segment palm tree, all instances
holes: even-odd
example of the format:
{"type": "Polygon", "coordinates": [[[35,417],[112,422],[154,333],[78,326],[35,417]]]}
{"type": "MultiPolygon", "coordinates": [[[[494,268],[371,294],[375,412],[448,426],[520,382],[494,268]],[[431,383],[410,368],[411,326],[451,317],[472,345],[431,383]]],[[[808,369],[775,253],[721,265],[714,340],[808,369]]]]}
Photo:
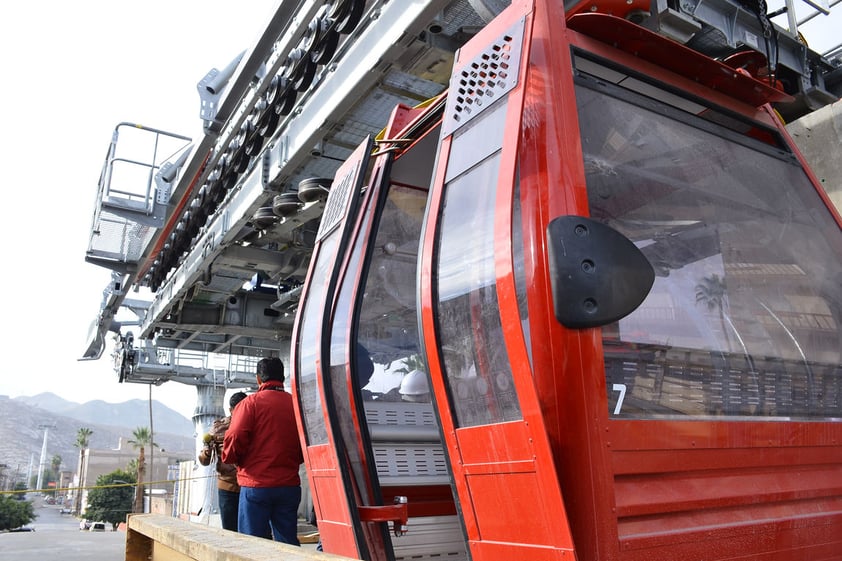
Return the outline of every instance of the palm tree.
{"type": "MultiPolygon", "coordinates": [[[[739,382],[743,388],[742,392],[760,394],[758,374],[752,357],[743,338],[726,311],[729,307],[727,286],[725,280],[716,274],[702,278],[700,283],[695,286],[696,303],[705,305],[709,311],[717,310],[725,339],[729,360],[733,350],[731,333],[744,354],[747,368],[739,376],[739,382]]],[[[746,411],[752,414],[757,410],[758,404],[746,405],[746,411]]],[[[727,400],[727,389],[731,387],[727,382],[724,386],[726,393],[725,397],[727,400]]],[[[761,408],[763,397],[761,394],[758,398],[761,408]]]]}
{"type": "Polygon", "coordinates": [[[158,445],[152,441],[152,435],[150,430],[146,427],[138,427],[132,432],[133,439],[127,442],[139,450],[137,462],[137,482],[133,512],[143,512],[143,486],[145,471],[145,449],[147,446],[154,447],[158,445]]]}
{"type": "Polygon", "coordinates": [[[86,427],[80,427],[77,432],[77,437],[74,446],[79,448],[79,459],[77,471],[79,478],[79,482],[74,503],[74,512],[78,513],[81,512],[82,489],[84,488],[85,484],[83,480],[83,456],[84,450],[88,448],[91,434],[93,434],[93,430],[86,427]]]}
{"type": "Polygon", "coordinates": [[[80,427],[77,432],[77,438],[74,446],[80,449],[80,451],[88,447],[90,437],[93,433],[92,429],[85,427],[80,427]]]}
{"type": "Polygon", "coordinates": [[[57,479],[58,479],[59,471],[62,463],[62,459],[60,455],[56,454],[51,458],[51,467],[57,479]]]}
{"type": "Polygon", "coordinates": [[[727,294],[727,288],[725,280],[716,274],[702,278],[700,283],[695,286],[695,299],[697,304],[704,304],[709,312],[717,311],[726,343],[727,349],[730,353],[731,347],[731,339],[726,324],[725,316],[728,305],[727,294]]]}

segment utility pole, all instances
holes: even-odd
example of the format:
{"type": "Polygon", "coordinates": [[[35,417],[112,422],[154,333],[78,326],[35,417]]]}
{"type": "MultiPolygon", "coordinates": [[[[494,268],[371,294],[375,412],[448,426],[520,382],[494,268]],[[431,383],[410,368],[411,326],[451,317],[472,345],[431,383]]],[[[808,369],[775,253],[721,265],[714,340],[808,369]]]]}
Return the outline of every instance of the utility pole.
{"type": "Polygon", "coordinates": [[[29,465],[27,473],[26,482],[25,480],[26,488],[29,489],[30,485],[32,473],[34,462],[34,453],[32,453],[31,452],[29,465]]]}
{"type": "Polygon", "coordinates": [[[38,426],[44,430],[44,435],[37,478],[36,489],[37,493],[42,491],[43,478],[43,474],[46,466],[47,444],[48,429],[56,425],[48,425],[44,424],[38,426]]]}

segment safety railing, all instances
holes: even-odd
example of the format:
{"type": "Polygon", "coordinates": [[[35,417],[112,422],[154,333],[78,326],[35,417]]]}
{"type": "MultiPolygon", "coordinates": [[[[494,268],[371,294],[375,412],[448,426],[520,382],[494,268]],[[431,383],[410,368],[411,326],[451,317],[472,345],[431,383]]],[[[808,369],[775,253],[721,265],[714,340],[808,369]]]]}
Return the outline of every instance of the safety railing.
{"type": "Polygon", "coordinates": [[[115,270],[124,271],[127,264],[134,264],[141,258],[155,230],[163,225],[170,196],[168,178],[160,176],[160,172],[174,166],[172,162],[186,157],[191,138],[131,123],[120,123],[115,127],[99,180],[97,195],[86,259],[90,262],[115,270]]]}

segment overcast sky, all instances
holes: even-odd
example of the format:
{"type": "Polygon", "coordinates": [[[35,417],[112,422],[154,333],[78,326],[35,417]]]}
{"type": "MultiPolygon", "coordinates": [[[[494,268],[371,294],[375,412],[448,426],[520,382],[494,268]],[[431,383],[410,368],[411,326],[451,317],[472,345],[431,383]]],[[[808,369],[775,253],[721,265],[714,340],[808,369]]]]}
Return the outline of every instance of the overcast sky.
{"type": "MultiPolygon", "coordinates": [[[[148,397],[148,386],[118,383],[109,355],[111,343],[100,360],[80,362],[89,325],[97,315],[110,272],[85,262],[98,179],[115,125],[126,121],[198,138],[202,128],[197,84],[211,68],[222,68],[257,40],[277,4],[277,0],[251,0],[237,3],[220,0],[148,0],[144,2],[76,1],[18,2],[0,21],[1,72],[0,105],[3,111],[3,207],[6,217],[0,225],[3,252],[0,285],[5,302],[3,359],[0,374],[0,395],[19,396],[51,391],[70,401],[84,402],[95,398],[115,402],[148,397]]],[[[189,417],[195,405],[195,388],[167,382],[152,389],[153,397],[189,417]]]]}
{"type": "MultiPolygon", "coordinates": [[[[51,391],[70,401],[83,402],[94,399],[116,402],[149,396],[147,386],[118,383],[108,356],[110,345],[101,360],[80,362],[88,327],[97,314],[110,272],[85,262],[97,184],[112,132],[118,123],[126,121],[198,138],[201,131],[196,83],[212,68],[221,68],[255,42],[277,4],[277,0],[249,0],[240,3],[218,0],[192,0],[131,2],[97,1],[70,2],[50,0],[38,2],[18,2],[0,21],[2,131],[3,207],[7,217],[0,225],[3,252],[0,289],[4,299],[4,357],[0,373],[0,395],[19,396],[51,391]]],[[[838,29],[842,29],[842,8],[837,7],[830,18],[817,18],[801,29],[813,49],[823,52],[839,43],[838,29]]],[[[153,397],[189,417],[195,405],[195,388],[174,383],[152,388],[153,397]]],[[[776,19],[778,25],[786,25],[785,17],[776,19]]],[[[770,11],[782,4],[769,2],[770,11]]]]}

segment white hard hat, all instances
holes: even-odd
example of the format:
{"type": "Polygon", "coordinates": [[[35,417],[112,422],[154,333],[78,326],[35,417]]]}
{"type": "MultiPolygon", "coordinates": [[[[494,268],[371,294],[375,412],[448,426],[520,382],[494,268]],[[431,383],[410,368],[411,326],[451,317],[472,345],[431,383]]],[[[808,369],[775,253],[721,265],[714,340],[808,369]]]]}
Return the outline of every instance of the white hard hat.
{"type": "Polygon", "coordinates": [[[425,373],[419,370],[413,370],[404,376],[399,387],[399,391],[402,396],[421,396],[429,393],[429,387],[426,375],[425,373]]]}

